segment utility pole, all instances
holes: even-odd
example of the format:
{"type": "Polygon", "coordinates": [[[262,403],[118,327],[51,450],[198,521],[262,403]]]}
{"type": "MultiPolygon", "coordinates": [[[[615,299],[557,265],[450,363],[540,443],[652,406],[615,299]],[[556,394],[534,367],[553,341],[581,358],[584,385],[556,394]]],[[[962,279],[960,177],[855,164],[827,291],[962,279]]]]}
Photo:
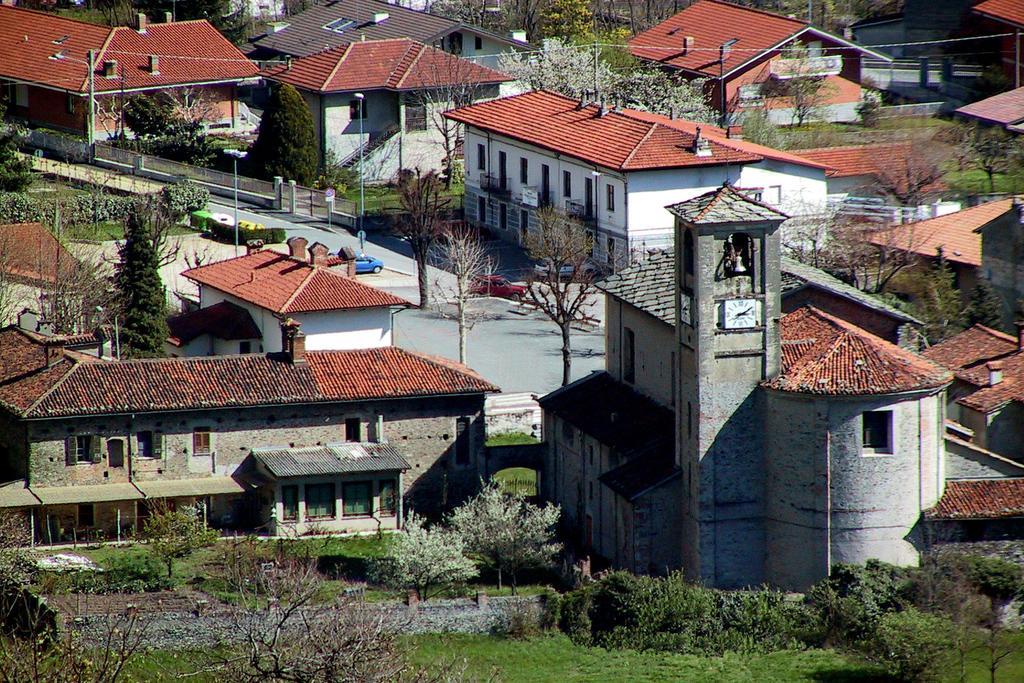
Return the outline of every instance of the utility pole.
{"type": "Polygon", "coordinates": [[[599,90],[599,48],[596,39],[593,45],[594,50],[594,54],[593,58],[594,62],[594,93],[596,101],[600,101],[599,90]]]}
{"type": "Polygon", "coordinates": [[[89,50],[87,54],[88,68],[88,99],[87,122],[87,140],[89,152],[89,159],[90,163],[94,161],[94,143],[93,145],[95,122],[95,59],[96,55],[95,50],[89,50]]]}

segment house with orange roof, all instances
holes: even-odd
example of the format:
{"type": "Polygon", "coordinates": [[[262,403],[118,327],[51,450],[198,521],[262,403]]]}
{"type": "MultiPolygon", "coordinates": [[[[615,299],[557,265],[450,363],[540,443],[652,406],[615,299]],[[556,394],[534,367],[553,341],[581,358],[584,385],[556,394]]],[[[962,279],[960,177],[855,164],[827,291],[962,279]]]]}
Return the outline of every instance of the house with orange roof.
{"type": "Polygon", "coordinates": [[[441,169],[446,158],[453,157],[462,133],[457,123],[441,117],[441,113],[452,107],[498,97],[500,84],[511,81],[510,77],[493,69],[407,38],[395,38],[342,43],[307,56],[289,60],[264,71],[265,79],[294,86],[302,95],[313,116],[317,142],[323,160],[330,158],[345,167],[361,166],[364,179],[374,181],[392,180],[401,168],[441,169]]]}
{"type": "Polygon", "coordinates": [[[814,117],[832,121],[852,121],[858,119],[857,105],[861,102],[861,59],[866,56],[890,62],[890,57],[813,26],[803,20],[718,0],[700,0],[630,40],[629,49],[634,56],[672,70],[689,79],[705,79],[711,103],[729,124],[741,122],[743,112],[763,108],[777,124],[794,123],[793,101],[786,93],[787,82],[795,78],[811,77],[824,79],[814,117]]]}
{"type": "Polygon", "coordinates": [[[245,255],[192,268],[181,274],[199,286],[199,308],[168,319],[171,336],[167,342],[167,355],[176,356],[273,353],[282,351],[281,323],[285,321],[302,328],[306,345],[311,350],[340,350],[390,347],[392,342],[392,319],[395,312],[411,305],[408,301],[360,282],[332,267],[337,260],[322,243],[309,244],[303,237],[292,237],[288,242],[289,254],[251,246],[245,255]]]}
{"type": "Polygon", "coordinates": [[[0,224],[0,277],[5,291],[0,312],[0,325],[12,323],[19,313],[28,310],[38,313],[46,311],[47,293],[55,289],[62,278],[72,277],[81,266],[80,262],[42,223],[17,223],[13,224],[0,224]]]}
{"type": "Polygon", "coordinates": [[[1003,128],[1008,132],[1016,134],[1024,133],[1024,87],[1019,87],[963,106],[955,110],[955,114],[963,118],[975,121],[988,126],[998,126],[1003,128]]]}
{"type": "Polygon", "coordinates": [[[742,128],[723,129],[645,112],[585,103],[550,91],[533,91],[467,106],[445,113],[445,117],[465,125],[465,217],[508,241],[523,244],[537,225],[537,209],[550,205],[581,220],[594,236],[594,257],[614,268],[621,268],[649,250],[665,248],[672,242],[672,216],[664,207],[728,183],[794,216],[816,216],[826,208],[826,165],[742,139],[742,128]]]}
{"type": "Polygon", "coordinates": [[[991,220],[975,222],[974,233],[981,241],[981,256],[980,273],[992,286],[1003,302],[1002,321],[1004,328],[1010,329],[1022,316],[1021,302],[1024,298],[1024,267],[1020,255],[1024,249],[1024,206],[1019,197],[991,202],[991,220]]]}
{"type": "Polygon", "coordinates": [[[255,82],[259,69],[206,20],[152,23],[140,12],[135,27],[104,27],[51,14],[0,4],[0,86],[7,90],[8,116],[35,126],[49,127],[86,136],[92,124],[92,138],[104,138],[121,131],[123,124],[118,113],[125,96],[179,93],[187,87],[193,95],[207,98],[217,115],[210,126],[235,128],[240,122],[238,87],[255,82]]]}
{"type": "Polygon", "coordinates": [[[984,0],[972,6],[971,12],[983,21],[978,28],[980,34],[984,35],[999,34],[999,62],[1013,87],[1018,88],[1024,85],[1024,64],[1022,64],[1022,50],[1024,50],[1024,7],[1016,0],[984,0]]]}
{"type": "Polygon", "coordinates": [[[408,506],[440,514],[475,490],[487,466],[483,448],[483,406],[485,395],[498,389],[464,366],[392,347],[338,351],[308,351],[302,330],[290,320],[281,326],[286,347],[279,353],[108,361],[67,349],[62,338],[49,338],[12,327],[0,329],[0,438],[6,447],[0,453],[0,509],[23,515],[33,530],[33,543],[60,543],[77,539],[116,540],[134,537],[155,505],[201,506],[211,527],[293,537],[314,532],[366,532],[400,528],[408,506]]]}
{"type": "MultiPolygon", "coordinates": [[[[1009,223],[1015,222],[1014,200],[1006,199],[986,203],[934,218],[876,230],[868,234],[867,240],[881,251],[887,258],[897,255],[901,258],[911,255],[918,263],[929,263],[935,260],[941,249],[942,255],[953,271],[956,285],[965,303],[969,300],[973,289],[981,279],[989,280],[998,290],[1012,288],[1012,273],[1001,279],[994,277],[998,266],[983,267],[983,235],[991,225],[994,229],[989,231],[991,239],[1008,232],[1012,235],[1012,230],[1006,230],[1009,223]]],[[[991,253],[992,262],[1006,259],[1006,254],[991,253]]]]}

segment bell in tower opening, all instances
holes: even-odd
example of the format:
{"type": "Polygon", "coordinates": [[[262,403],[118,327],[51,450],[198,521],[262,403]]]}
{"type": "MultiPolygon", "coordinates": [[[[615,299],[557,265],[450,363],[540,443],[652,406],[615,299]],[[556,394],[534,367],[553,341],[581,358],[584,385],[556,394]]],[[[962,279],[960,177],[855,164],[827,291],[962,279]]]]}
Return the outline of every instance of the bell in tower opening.
{"type": "Polygon", "coordinates": [[[729,277],[752,275],[752,264],[753,240],[746,233],[733,233],[725,240],[723,264],[725,275],[729,277]]]}

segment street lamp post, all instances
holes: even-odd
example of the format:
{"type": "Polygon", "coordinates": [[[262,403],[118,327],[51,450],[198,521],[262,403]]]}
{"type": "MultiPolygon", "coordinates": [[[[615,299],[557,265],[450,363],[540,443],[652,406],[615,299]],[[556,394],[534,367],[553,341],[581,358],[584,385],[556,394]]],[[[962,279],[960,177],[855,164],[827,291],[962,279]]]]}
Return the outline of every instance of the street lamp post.
{"type": "Polygon", "coordinates": [[[365,96],[363,93],[355,93],[355,97],[359,103],[359,135],[360,157],[359,173],[360,189],[360,203],[358,225],[358,230],[363,230],[364,217],[365,213],[364,178],[364,161],[365,145],[363,144],[364,126],[364,120],[366,111],[365,96]]]}
{"type": "Polygon", "coordinates": [[[231,149],[225,149],[224,153],[233,158],[234,182],[234,235],[235,255],[238,256],[239,240],[238,209],[238,160],[247,157],[247,152],[241,150],[231,149]]]}

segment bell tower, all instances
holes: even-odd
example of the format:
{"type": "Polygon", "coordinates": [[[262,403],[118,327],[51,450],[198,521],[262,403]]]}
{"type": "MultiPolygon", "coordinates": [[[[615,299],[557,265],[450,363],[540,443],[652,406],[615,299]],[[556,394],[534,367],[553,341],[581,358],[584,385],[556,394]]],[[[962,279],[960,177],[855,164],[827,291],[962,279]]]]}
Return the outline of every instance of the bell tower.
{"type": "Polygon", "coordinates": [[[788,217],[727,184],[718,189],[666,208],[675,216],[677,376],[676,460],[683,472],[680,482],[683,505],[682,554],[687,575],[710,586],[729,588],[756,585],[764,580],[765,527],[764,480],[764,403],[757,386],[778,373],[780,365],[780,224],[788,217]]]}

